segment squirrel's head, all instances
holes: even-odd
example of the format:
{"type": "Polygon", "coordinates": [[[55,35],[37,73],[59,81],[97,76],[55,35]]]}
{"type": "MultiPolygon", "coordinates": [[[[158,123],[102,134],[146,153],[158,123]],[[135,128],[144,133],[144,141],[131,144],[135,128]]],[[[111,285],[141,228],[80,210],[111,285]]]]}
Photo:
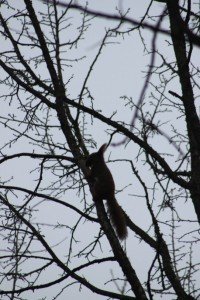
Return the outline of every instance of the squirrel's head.
{"type": "Polygon", "coordinates": [[[103,144],[99,149],[98,151],[89,155],[86,161],[86,166],[89,167],[93,166],[94,165],[103,159],[103,155],[107,147],[107,144],[103,144]]]}

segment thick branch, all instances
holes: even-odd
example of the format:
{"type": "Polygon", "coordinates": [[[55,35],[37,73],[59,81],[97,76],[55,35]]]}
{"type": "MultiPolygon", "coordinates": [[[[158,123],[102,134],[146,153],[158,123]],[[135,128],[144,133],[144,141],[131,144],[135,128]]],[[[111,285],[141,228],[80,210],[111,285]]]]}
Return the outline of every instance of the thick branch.
{"type": "Polygon", "coordinates": [[[108,239],[113,251],[113,253],[118,262],[132,289],[136,296],[136,299],[140,300],[144,300],[147,299],[145,292],[135,271],[131,265],[129,260],[122,248],[111,225],[109,221],[102,201],[95,201],[95,205],[97,210],[98,217],[100,221],[104,231],[108,239]]]}
{"type": "Polygon", "coordinates": [[[6,161],[14,158],[25,157],[35,158],[42,159],[57,159],[71,161],[69,162],[75,163],[75,162],[74,158],[66,156],[60,155],[43,154],[29,153],[17,153],[15,154],[3,157],[4,158],[0,159],[0,164],[6,161]]]}
{"type": "Polygon", "coordinates": [[[167,7],[168,7],[172,38],[178,69],[178,73],[182,90],[182,99],[185,110],[186,121],[187,127],[190,146],[191,156],[191,194],[193,202],[198,219],[200,224],[200,122],[197,114],[195,105],[194,100],[193,91],[190,77],[191,77],[189,68],[187,55],[186,48],[185,33],[184,28],[182,24],[182,20],[180,15],[178,1],[172,0],[167,0],[167,7]]]}
{"type": "Polygon", "coordinates": [[[52,80],[52,81],[55,91],[58,87],[59,89],[59,82],[57,74],[47,46],[44,36],[44,35],[40,26],[40,22],[38,20],[34,9],[32,5],[32,1],[28,0],[24,0],[27,10],[29,13],[29,17],[32,23],[39,41],[43,55],[44,58],[52,80]]]}

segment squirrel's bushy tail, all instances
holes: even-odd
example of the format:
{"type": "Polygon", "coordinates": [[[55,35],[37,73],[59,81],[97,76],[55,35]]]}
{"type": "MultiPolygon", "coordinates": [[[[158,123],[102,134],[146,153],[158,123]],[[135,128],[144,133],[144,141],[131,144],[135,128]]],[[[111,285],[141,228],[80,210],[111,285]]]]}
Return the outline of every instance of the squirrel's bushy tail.
{"type": "Polygon", "coordinates": [[[111,222],[114,227],[116,230],[118,237],[122,240],[126,238],[128,234],[127,229],[125,217],[121,207],[120,207],[115,198],[113,198],[107,200],[108,211],[110,216],[111,222]]]}

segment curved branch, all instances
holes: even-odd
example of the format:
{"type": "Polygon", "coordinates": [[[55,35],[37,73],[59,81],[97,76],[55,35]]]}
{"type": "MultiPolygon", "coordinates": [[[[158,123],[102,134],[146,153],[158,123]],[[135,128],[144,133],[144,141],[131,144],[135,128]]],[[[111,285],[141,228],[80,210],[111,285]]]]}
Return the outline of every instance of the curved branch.
{"type": "Polygon", "coordinates": [[[58,159],[70,161],[70,162],[75,163],[75,162],[74,158],[66,156],[60,155],[43,154],[29,153],[17,153],[15,154],[3,157],[4,158],[0,159],[0,164],[6,161],[18,157],[16,158],[23,157],[39,158],[44,159],[58,159]]]}
{"type": "Polygon", "coordinates": [[[34,196],[39,198],[43,198],[62,205],[73,210],[79,214],[83,217],[93,222],[97,222],[98,224],[98,220],[97,219],[90,216],[86,214],[77,208],[70,204],[63,201],[47,195],[45,195],[41,193],[35,192],[28,189],[23,188],[15,186],[0,185],[0,189],[4,189],[20,191],[26,193],[27,193],[34,196]]]}

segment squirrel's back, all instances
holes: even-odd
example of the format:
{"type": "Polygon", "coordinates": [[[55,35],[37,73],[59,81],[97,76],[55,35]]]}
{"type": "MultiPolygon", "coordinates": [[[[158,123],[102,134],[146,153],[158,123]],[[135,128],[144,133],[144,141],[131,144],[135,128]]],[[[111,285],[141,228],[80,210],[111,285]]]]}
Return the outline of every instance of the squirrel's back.
{"type": "Polygon", "coordinates": [[[99,151],[90,155],[87,160],[86,163],[87,166],[90,167],[90,177],[93,182],[93,195],[96,200],[103,200],[103,199],[107,200],[108,211],[109,213],[112,224],[116,230],[117,234],[120,239],[123,239],[127,237],[127,230],[125,216],[122,209],[117,202],[115,198],[115,186],[114,181],[112,175],[105,162],[103,155],[107,145],[105,144],[100,147],[99,151]]]}

